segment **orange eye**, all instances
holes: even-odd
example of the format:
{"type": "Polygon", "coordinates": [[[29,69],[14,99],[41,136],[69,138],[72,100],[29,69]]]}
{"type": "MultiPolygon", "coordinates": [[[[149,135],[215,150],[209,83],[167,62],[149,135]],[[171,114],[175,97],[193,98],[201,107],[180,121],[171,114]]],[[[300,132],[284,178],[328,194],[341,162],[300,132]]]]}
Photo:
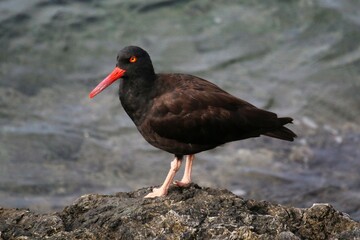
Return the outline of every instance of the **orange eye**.
{"type": "Polygon", "coordinates": [[[137,61],[137,58],[135,56],[131,56],[133,57],[130,57],[129,62],[132,63],[133,63],[137,61]]]}

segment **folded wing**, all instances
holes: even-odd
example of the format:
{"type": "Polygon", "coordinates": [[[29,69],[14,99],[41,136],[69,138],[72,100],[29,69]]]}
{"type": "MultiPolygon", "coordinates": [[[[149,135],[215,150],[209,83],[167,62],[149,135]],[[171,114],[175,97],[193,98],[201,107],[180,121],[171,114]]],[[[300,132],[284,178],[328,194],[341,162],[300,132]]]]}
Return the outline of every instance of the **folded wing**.
{"type": "Polygon", "coordinates": [[[278,118],[276,114],[271,112],[259,109],[247,102],[237,98],[220,89],[215,85],[199,78],[198,81],[189,82],[185,81],[179,82],[177,91],[170,91],[160,96],[155,102],[150,111],[151,118],[147,119],[154,132],[163,138],[172,139],[185,143],[198,144],[214,144],[219,145],[228,142],[247,138],[260,136],[261,134],[291,141],[296,135],[282,125],[292,121],[292,118],[278,118]]]}

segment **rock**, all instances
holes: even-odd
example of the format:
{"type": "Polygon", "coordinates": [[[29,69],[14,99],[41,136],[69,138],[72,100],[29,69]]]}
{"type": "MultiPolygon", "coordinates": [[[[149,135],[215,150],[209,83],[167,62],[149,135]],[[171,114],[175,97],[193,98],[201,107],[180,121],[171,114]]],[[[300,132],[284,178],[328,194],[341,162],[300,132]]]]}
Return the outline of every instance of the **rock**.
{"type": "Polygon", "coordinates": [[[347,215],[336,210],[329,204],[315,204],[309,208],[299,208],[287,207],[263,201],[249,200],[244,199],[226,190],[199,187],[198,185],[193,184],[188,188],[171,187],[167,197],[152,199],[143,199],[144,195],[152,189],[146,188],[128,193],[118,193],[114,195],[104,195],[94,194],[84,195],[60,212],[45,214],[38,214],[22,209],[10,209],[0,208],[0,239],[119,239],[277,239],[281,240],[294,239],[360,239],[360,223],[353,220],[347,215]]]}

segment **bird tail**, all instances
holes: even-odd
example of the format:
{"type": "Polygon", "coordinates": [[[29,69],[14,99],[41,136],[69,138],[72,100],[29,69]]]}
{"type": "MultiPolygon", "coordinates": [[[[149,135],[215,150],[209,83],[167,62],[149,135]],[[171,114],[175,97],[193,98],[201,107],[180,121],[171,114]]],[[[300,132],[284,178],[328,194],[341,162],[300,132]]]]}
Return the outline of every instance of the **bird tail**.
{"type": "Polygon", "coordinates": [[[294,141],[294,137],[295,139],[297,136],[294,132],[283,126],[289,123],[292,123],[293,119],[289,117],[283,117],[278,119],[281,126],[281,127],[270,131],[265,133],[263,133],[263,135],[288,141],[294,141]]]}

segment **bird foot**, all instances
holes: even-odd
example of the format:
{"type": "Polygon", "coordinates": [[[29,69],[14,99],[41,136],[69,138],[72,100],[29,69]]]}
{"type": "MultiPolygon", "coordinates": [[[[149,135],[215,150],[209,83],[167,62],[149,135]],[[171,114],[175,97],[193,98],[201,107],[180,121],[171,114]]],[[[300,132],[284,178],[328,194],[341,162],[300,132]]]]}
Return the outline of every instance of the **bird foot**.
{"type": "Polygon", "coordinates": [[[172,183],[176,185],[179,187],[188,187],[190,185],[191,181],[189,180],[185,180],[177,181],[177,180],[172,183]]]}
{"type": "Polygon", "coordinates": [[[152,192],[146,195],[144,198],[152,198],[166,196],[167,192],[164,188],[154,188],[152,192]]]}

